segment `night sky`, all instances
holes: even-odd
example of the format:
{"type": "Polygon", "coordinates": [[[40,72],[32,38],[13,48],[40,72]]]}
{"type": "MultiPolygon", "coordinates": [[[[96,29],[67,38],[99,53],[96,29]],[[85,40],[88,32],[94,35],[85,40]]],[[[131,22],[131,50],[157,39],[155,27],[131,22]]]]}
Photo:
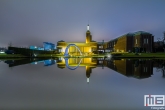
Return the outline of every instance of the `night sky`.
{"type": "Polygon", "coordinates": [[[28,46],[32,45],[41,46],[43,41],[51,42],[56,44],[58,40],[63,40],[69,42],[85,42],[86,27],[89,21],[90,29],[94,41],[108,41],[115,38],[120,36],[129,32],[141,31],[145,31],[149,32],[155,36],[156,41],[158,37],[162,38],[165,30],[165,0],[0,0],[0,47],[7,46],[11,41],[13,46],[28,46]]]}

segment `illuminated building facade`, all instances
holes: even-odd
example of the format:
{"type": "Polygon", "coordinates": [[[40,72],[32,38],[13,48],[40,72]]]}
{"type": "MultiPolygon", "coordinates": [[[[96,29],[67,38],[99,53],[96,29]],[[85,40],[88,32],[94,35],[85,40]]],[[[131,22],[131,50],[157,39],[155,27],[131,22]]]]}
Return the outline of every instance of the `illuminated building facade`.
{"type": "MultiPolygon", "coordinates": [[[[76,42],[68,42],[62,41],[62,40],[57,42],[57,48],[59,52],[64,54],[66,47],[70,44],[75,44],[77,47],[78,45],[78,47],[83,54],[84,55],[90,55],[94,52],[92,51],[96,51],[97,49],[97,42],[93,41],[92,38],[91,32],[89,30],[89,25],[87,25],[86,38],[85,42],[78,42],[80,43],[76,42]]],[[[76,47],[72,46],[69,48],[69,55],[79,55],[80,53],[78,51],[76,47]]]]}
{"type": "MultiPolygon", "coordinates": [[[[141,31],[136,32],[132,33],[129,33],[121,36],[115,39],[111,40],[108,42],[104,42],[104,40],[101,42],[96,42],[92,40],[92,36],[90,31],[89,29],[89,25],[87,25],[86,38],[85,42],[77,43],[79,42],[72,42],[58,41],[57,44],[57,48],[60,53],[64,53],[67,46],[71,44],[75,44],[80,50],[83,54],[84,55],[92,55],[93,53],[95,54],[113,52],[148,52],[153,52],[154,38],[155,37],[151,34],[147,32],[141,31]]],[[[76,48],[76,47],[73,46],[69,48],[69,55],[80,55],[76,48]]]]}
{"type": "Polygon", "coordinates": [[[56,48],[55,44],[54,44],[47,42],[43,42],[43,47],[31,46],[30,45],[29,49],[34,50],[44,50],[49,51],[57,49],[56,48]]]}
{"type": "Polygon", "coordinates": [[[47,42],[43,42],[44,51],[45,50],[55,50],[56,48],[55,44],[54,44],[47,42]]]}
{"type": "Polygon", "coordinates": [[[154,39],[153,35],[147,32],[141,31],[140,31],[133,33],[129,33],[119,37],[115,39],[111,40],[107,43],[107,47],[110,51],[117,52],[135,52],[135,48],[139,49],[138,50],[138,52],[153,52],[153,45],[154,39]]]}

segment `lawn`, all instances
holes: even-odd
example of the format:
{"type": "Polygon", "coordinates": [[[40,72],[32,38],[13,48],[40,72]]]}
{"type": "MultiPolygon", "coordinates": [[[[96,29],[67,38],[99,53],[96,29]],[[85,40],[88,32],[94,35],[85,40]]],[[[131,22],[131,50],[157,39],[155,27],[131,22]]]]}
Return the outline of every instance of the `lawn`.
{"type": "MultiPolygon", "coordinates": [[[[161,57],[159,58],[165,57],[165,53],[138,53],[138,55],[135,55],[135,53],[119,53],[121,54],[116,54],[116,57],[149,57],[156,58],[161,57]]],[[[114,55],[115,55],[115,54],[114,53],[114,55]]]]}
{"type": "Polygon", "coordinates": [[[26,56],[19,54],[10,54],[0,53],[0,58],[4,58],[17,57],[21,58],[22,57],[26,57],[26,56]]]}
{"type": "MultiPolygon", "coordinates": [[[[111,54],[115,57],[126,58],[137,58],[141,57],[148,58],[146,57],[151,58],[165,58],[165,53],[138,53],[138,55],[135,55],[135,53],[109,53],[111,54]]],[[[21,58],[28,57],[20,54],[9,54],[1,53],[0,56],[0,58],[11,58],[9,57],[13,58],[13,57],[17,58],[21,58]]],[[[35,57],[65,57],[61,54],[40,54],[35,57]]],[[[85,56],[74,56],[77,57],[104,57],[108,55],[109,54],[98,54],[100,55],[96,54],[95,55],[85,56]]]]}

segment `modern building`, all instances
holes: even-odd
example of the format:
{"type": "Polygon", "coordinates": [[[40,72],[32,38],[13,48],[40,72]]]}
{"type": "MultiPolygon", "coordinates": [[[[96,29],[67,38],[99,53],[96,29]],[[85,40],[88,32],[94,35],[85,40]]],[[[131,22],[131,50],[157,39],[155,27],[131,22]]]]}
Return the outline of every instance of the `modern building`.
{"type": "Polygon", "coordinates": [[[57,49],[56,48],[55,44],[54,44],[47,42],[43,42],[43,47],[32,46],[28,47],[33,50],[44,50],[49,51],[57,49]]]}
{"type": "Polygon", "coordinates": [[[71,46],[69,49],[69,55],[79,55],[79,53],[77,49],[77,48],[78,47],[83,54],[84,55],[90,55],[95,51],[97,50],[97,42],[96,42],[92,40],[92,36],[90,31],[89,29],[89,25],[87,25],[86,37],[85,42],[66,42],[62,40],[57,42],[57,48],[59,52],[64,53],[65,51],[65,50],[69,44],[75,44],[77,47],[74,46],[71,46]]]}
{"type": "Polygon", "coordinates": [[[55,50],[56,48],[55,44],[54,44],[47,42],[43,42],[43,46],[44,50],[55,50]]]}
{"type": "Polygon", "coordinates": [[[138,52],[153,52],[153,45],[154,39],[153,35],[147,32],[141,31],[140,31],[133,33],[129,33],[119,37],[115,39],[111,40],[107,43],[107,49],[111,50],[109,51],[118,52],[135,52],[135,48],[136,50],[137,48],[138,52]]]}
{"type": "Polygon", "coordinates": [[[36,46],[30,46],[29,48],[33,50],[38,50],[38,47],[36,46]]]}

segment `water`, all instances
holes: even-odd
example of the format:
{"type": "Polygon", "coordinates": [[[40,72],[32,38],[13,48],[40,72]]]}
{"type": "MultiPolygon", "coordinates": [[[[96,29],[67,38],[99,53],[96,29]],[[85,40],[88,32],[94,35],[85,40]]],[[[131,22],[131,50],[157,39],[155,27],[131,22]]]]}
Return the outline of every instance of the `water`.
{"type": "Polygon", "coordinates": [[[165,75],[164,71],[165,69],[164,65],[165,60],[141,59],[104,59],[100,58],[96,59],[89,58],[81,59],[70,59],[56,58],[54,59],[39,59],[7,60],[1,60],[0,65],[0,109],[7,109],[11,110],[16,109],[29,109],[27,110],[36,109],[67,109],[65,110],[72,109],[100,110],[109,109],[122,109],[141,110],[139,109],[150,110],[152,107],[144,107],[144,95],[150,94],[153,95],[165,95],[165,75]],[[67,61],[67,65],[65,64],[67,61]]]}

